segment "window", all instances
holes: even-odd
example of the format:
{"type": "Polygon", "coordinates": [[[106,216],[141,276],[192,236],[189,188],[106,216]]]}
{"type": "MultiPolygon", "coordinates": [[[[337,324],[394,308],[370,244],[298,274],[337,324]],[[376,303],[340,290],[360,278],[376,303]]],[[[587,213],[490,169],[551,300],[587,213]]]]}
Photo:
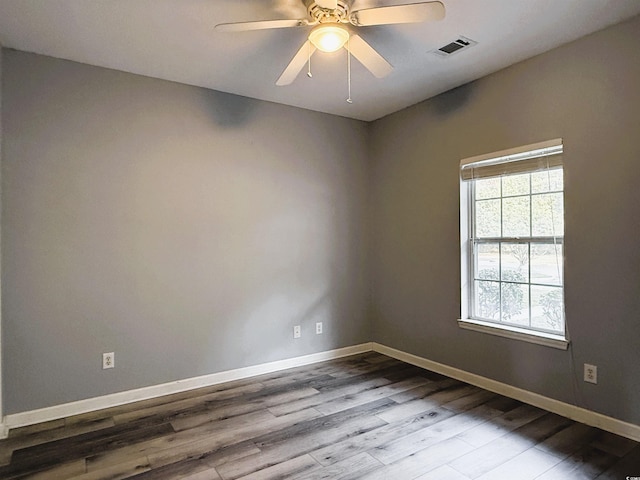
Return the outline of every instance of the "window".
{"type": "Polygon", "coordinates": [[[461,326],[559,347],[566,349],[563,287],[564,219],[562,147],[561,139],[463,160],[461,164],[461,220],[463,307],[461,326]]]}

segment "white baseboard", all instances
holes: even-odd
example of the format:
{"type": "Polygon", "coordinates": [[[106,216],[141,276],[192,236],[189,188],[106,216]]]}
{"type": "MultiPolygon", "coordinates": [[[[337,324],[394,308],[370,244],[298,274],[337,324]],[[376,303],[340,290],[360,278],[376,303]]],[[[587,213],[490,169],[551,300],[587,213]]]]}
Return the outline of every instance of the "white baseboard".
{"type": "Polygon", "coordinates": [[[633,424],[573,405],[550,398],[475,374],[471,373],[392,348],[373,342],[372,349],[377,352],[417,366],[482,388],[523,402],[574,420],[640,442],[640,426],[633,424]]]}
{"type": "Polygon", "coordinates": [[[231,370],[103,396],[6,416],[0,426],[0,438],[6,438],[9,429],[54,420],[88,412],[185,391],[306,365],[366,352],[371,350],[422,368],[442,374],[508,397],[513,398],[588,425],[593,426],[640,442],[640,426],[547,397],[478,375],[373,342],[308,355],[231,370]]]}
{"type": "Polygon", "coordinates": [[[4,418],[4,424],[0,424],[0,439],[3,428],[7,430],[15,428],[49,421],[98,410],[185,391],[274,372],[365,352],[373,350],[370,342],[358,345],[282,360],[196,377],[102,396],[20,413],[8,415],[4,418]]]}

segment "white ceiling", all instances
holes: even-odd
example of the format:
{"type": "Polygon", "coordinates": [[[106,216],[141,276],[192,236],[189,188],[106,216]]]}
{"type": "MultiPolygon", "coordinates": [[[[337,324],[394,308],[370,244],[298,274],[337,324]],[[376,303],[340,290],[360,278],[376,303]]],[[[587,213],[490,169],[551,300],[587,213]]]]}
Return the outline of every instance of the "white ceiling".
{"type": "MultiPolygon", "coordinates": [[[[310,27],[233,33],[214,32],[213,26],[219,23],[268,19],[307,18],[302,0],[0,0],[0,43],[7,47],[217,90],[362,120],[373,120],[625,19],[640,14],[640,0],[442,0],[446,7],[446,19],[432,23],[361,27],[357,31],[396,68],[387,78],[377,80],[355,60],[352,66],[352,104],[347,103],[347,53],[317,54],[312,58],[313,78],[308,78],[303,71],[292,85],[278,88],[275,82],[306,38],[310,27]],[[479,44],[443,60],[430,52],[456,39],[460,34],[475,40],[479,44]]],[[[356,7],[411,3],[418,0],[352,0],[356,7]]]]}

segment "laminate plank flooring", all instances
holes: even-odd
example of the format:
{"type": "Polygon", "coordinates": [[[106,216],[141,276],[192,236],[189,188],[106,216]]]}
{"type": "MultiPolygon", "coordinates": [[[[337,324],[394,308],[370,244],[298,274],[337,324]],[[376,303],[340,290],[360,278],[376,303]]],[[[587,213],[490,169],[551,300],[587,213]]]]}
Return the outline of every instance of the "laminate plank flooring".
{"type": "Polygon", "coordinates": [[[640,475],[640,444],[470,385],[372,352],[218,385],[12,430],[8,439],[0,441],[0,479],[95,480],[117,479],[246,480],[294,479],[299,480],[341,479],[450,480],[535,479],[539,480],[582,479],[614,480],[640,475]]]}

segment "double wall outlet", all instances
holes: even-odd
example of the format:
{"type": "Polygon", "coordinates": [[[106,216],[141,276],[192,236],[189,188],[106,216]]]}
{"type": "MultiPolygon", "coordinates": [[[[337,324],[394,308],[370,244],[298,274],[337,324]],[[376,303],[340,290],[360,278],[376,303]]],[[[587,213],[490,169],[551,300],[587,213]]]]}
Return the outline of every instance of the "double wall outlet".
{"type": "Polygon", "coordinates": [[[103,353],[102,358],[102,368],[105,369],[110,369],[115,367],[115,363],[114,352],[110,352],[108,353],[103,353]]]}
{"type": "Polygon", "coordinates": [[[300,338],[301,336],[301,329],[300,325],[296,325],[295,327],[294,325],[293,335],[294,339],[300,338]]]}
{"type": "Polygon", "coordinates": [[[316,334],[318,334],[318,335],[323,333],[323,323],[321,322],[317,322],[316,325],[316,334]]]}
{"type": "Polygon", "coordinates": [[[596,384],[597,384],[597,366],[585,363],[584,366],[584,381],[589,383],[596,384]]]}

